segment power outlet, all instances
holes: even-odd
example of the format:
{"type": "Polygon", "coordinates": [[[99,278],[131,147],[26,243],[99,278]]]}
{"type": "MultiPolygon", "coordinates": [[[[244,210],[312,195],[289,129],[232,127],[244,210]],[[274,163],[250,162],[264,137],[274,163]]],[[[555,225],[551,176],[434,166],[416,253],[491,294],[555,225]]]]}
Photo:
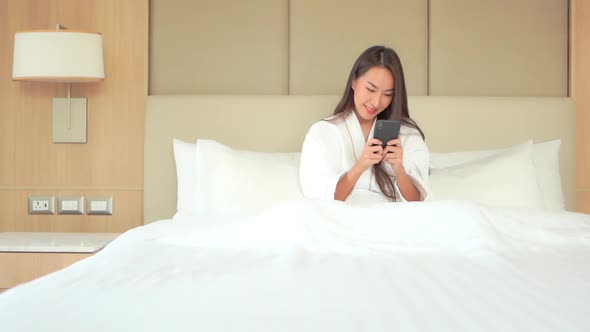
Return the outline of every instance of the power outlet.
{"type": "Polygon", "coordinates": [[[54,202],[55,200],[54,196],[29,196],[28,201],[28,206],[29,214],[54,214],[55,212],[54,202]]]}

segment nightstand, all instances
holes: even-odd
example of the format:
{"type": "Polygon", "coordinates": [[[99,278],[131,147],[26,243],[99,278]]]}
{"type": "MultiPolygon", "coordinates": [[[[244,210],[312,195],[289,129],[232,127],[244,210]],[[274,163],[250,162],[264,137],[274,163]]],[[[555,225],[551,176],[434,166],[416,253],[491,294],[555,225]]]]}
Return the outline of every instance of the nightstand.
{"type": "Polygon", "coordinates": [[[79,233],[3,232],[0,236],[0,291],[37,278],[66,267],[76,262],[92,255],[103,248],[121,234],[115,233],[79,233]]]}

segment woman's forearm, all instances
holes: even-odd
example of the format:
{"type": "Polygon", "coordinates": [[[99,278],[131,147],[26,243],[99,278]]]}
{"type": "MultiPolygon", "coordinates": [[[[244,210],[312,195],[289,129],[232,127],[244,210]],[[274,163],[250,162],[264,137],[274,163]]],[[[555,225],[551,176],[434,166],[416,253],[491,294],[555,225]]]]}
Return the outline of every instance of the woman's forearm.
{"type": "Polygon", "coordinates": [[[338,181],[334,195],[334,199],[337,200],[344,201],[350,194],[354,188],[358,180],[362,174],[362,171],[358,171],[354,166],[338,181]]]}
{"type": "Polygon", "coordinates": [[[401,170],[396,173],[397,183],[399,189],[404,198],[408,201],[420,201],[420,193],[411,179],[405,171],[405,170],[402,166],[401,170]]]}

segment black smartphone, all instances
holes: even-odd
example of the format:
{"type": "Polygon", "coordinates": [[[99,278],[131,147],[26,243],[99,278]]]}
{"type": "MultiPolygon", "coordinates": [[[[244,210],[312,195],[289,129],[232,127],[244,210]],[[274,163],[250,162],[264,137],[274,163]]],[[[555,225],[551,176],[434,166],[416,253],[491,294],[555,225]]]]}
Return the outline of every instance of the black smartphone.
{"type": "Polygon", "coordinates": [[[377,138],[377,139],[381,140],[384,149],[386,145],[390,140],[398,138],[399,133],[401,125],[401,122],[396,120],[377,120],[375,125],[373,138],[377,138]]]}

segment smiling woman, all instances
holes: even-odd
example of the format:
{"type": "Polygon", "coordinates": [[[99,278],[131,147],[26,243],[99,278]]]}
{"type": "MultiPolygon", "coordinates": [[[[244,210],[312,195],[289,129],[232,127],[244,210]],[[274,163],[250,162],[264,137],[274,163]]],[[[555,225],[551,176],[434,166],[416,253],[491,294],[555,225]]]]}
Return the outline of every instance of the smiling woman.
{"type": "Polygon", "coordinates": [[[360,77],[353,80],[352,85],[354,92],[355,109],[364,133],[368,134],[374,121],[375,116],[381,112],[391,104],[394,88],[394,78],[391,72],[387,69],[383,67],[373,67],[360,77]]]}
{"type": "Polygon", "coordinates": [[[364,51],[355,62],[350,73],[343,96],[332,117],[316,123],[310,128],[303,146],[301,161],[301,183],[305,196],[346,201],[365,191],[377,193],[376,197],[385,198],[391,201],[422,201],[428,197],[427,179],[428,173],[429,152],[424,142],[424,135],[416,123],[410,118],[404,77],[401,61],[393,49],[383,46],[373,46],[364,51]],[[398,138],[383,142],[373,137],[374,127],[376,120],[398,120],[403,124],[398,138]]]}

